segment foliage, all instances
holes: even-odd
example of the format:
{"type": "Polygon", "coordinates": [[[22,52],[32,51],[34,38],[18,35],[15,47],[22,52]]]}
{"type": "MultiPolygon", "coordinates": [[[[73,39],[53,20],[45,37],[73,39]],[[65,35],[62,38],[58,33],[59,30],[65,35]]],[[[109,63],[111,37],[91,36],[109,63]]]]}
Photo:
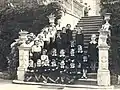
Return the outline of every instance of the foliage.
{"type": "Polygon", "coordinates": [[[113,73],[120,74],[120,70],[119,72],[120,66],[120,39],[119,41],[120,35],[120,1],[118,0],[101,0],[101,13],[102,15],[106,13],[107,11],[107,13],[111,13],[111,18],[110,23],[112,27],[111,28],[111,35],[112,33],[111,40],[111,56],[109,57],[113,60],[111,61],[112,63],[112,67],[113,65],[112,70],[113,68],[113,73]]]}
{"type": "MultiPolygon", "coordinates": [[[[48,16],[52,13],[56,15],[54,16],[57,17],[55,21],[56,21],[55,23],[57,24],[57,20],[61,18],[61,6],[59,4],[53,3],[51,3],[47,5],[36,5],[38,4],[31,6],[33,7],[29,7],[29,5],[25,5],[21,7],[21,6],[14,7],[14,8],[6,6],[0,10],[0,44],[1,42],[0,47],[0,68],[4,69],[5,68],[6,70],[7,62],[8,62],[6,57],[8,57],[10,61],[12,61],[11,65],[13,65],[8,68],[14,68],[14,60],[16,63],[16,59],[19,59],[13,56],[15,55],[10,53],[11,51],[10,45],[14,40],[14,39],[18,38],[18,32],[22,29],[33,33],[36,34],[40,33],[41,29],[45,27],[45,26],[50,24],[49,23],[47,16],[48,16]]],[[[15,71],[12,69],[11,69],[11,70],[15,71]]]]}

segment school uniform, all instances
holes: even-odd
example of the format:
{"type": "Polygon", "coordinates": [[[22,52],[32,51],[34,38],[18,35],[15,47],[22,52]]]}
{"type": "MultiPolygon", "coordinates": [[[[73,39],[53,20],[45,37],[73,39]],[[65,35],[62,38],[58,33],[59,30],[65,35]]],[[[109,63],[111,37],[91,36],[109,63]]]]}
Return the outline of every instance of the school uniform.
{"type": "Polygon", "coordinates": [[[68,44],[69,46],[71,39],[72,41],[72,30],[70,29],[66,29],[67,36],[68,44]]]}
{"type": "Polygon", "coordinates": [[[90,61],[96,62],[97,60],[98,62],[98,50],[97,45],[99,44],[95,43],[96,44],[92,43],[89,43],[88,48],[88,54],[90,57],[90,61]]]}
{"type": "Polygon", "coordinates": [[[48,45],[50,42],[50,38],[48,32],[45,32],[43,38],[44,44],[44,48],[48,50],[49,48],[48,49],[48,45]]]}
{"type": "Polygon", "coordinates": [[[42,63],[40,59],[37,60],[37,65],[36,69],[38,72],[38,74],[42,74],[43,70],[42,69],[42,63]]]}
{"type": "Polygon", "coordinates": [[[57,53],[58,51],[59,53],[62,48],[62,38],[61,37],[57,37],[56,35],[55,42],[55,48],[57,49],[57,53]]]}
{"type": "Polygon", "coordinates": [[[65,33],[61,33],[62,46],[62,49],[66,49],[68,47],[67,42],[68,41],[67,38],[67,34],[65,33]]]}
{"type": "Polygon", "coordinates": [[[98,60],[98,50],[97,45],[99,44],[95,43],[91,43],[91,41],[88,46],[88,52],[89,58],[89,62],[91,65],[91,69],[94,69],[91,71],[96,71],[94,70],[98,67],[96,67],[98,60]]]}
{"type": "Polygon", "coordinates": [[[38,45],[34,45],[32,48],[33,59],[34,63],[37,63],[37,60],[40,58],[41,52],[42,49],[41,49],[40,45],[36,46],[38,45]]]}
{"type": "Polygon", "coordinates": [[[69,70],[68,70],[70,75],[72,75],[76,73],[76,66],[77,62],[76,62],[75,49],[71,49],[70,51],[69,58],[69,70]],[[74,51],[71,51],[72,50],[74,51]]]}
{"type": "Polygon", "coordinates": [[[76,54],[76,58],[77,66],[76,64],[78,74],[80,74],[82,70],[82,65],[81,67],[82,63],[83,55],[83,51],[79,51],[77,50],[76,54]]]}
{"type": "Polygon", "coordinates": [[[83,44],[84,40],[84,36],[81,32],[81,34],[76,34],[76,45],[82,45],[82,48],[83,46],[84,42],[83,44]]]}
{"type": "Polygon", "coordinates": [[[88,62],[88,57],[86,60],[82,60],[82,69],[88,69],[89,68],[88,65],[89,67],[88,62]]]}
{"type": "Polygon", "coordinates": [[[53,54],[55,55],[50,55],[49,59],[50,57],[50,65],[51,71],[55,71],[57,69],[58,65],[58,58],[57,54],[53,54]]]}
{"type": "Polygon", "coordinates": [[[75,49],[76,45],[76,41],[75,40],[71,40],[70,43],[69,49],[75,49]]]}
{"type": "Polygon", "coordinates": [[[62,71],[62,73],[65,69],[65,64],[66,56],[64,55],[59,55],[58,60],[58,67],[59,71],[62,71]]]}
{"type": "Polygon", "coordinates": [[[34,70],[34,64],[33,60],[29,60],[29,64],[28,69],[29,71],[34,70]]]}

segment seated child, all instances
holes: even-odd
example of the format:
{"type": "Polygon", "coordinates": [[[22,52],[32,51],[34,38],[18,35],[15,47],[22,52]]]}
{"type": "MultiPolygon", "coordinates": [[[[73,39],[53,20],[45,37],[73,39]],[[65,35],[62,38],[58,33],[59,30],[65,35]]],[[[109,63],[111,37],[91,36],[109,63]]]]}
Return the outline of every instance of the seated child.
{"type": "Polygon", "coordinates": [[[50,67],[49,59],[47,54],[47,50],[45,49],[44,49],[41,56],[41,61],[43,73],[42,74],[43,82],[46,83],[47,83],[47,79],[49,75],[50,69],[49,65],[50,67]]]}

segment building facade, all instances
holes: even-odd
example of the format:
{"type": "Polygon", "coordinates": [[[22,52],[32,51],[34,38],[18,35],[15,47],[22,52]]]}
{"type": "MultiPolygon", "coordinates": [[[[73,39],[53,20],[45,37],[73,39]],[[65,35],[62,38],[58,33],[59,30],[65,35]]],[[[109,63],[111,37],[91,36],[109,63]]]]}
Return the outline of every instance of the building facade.
{"type": "Polygon", "coordinates": [[[100,12],[100,0],[63,0],[62,6],[63,4],[63,6],[66,10],[67,11],[63,13],[63,16],[61,20],[61,26],[63,26],[67,24],[68,23],[72,25],[72,28],[74,28],[76,24],[77,24],[80,19],[80,18],[84,16],[84,10],[86,6],[85,5],[86,2],[88,7],[89,5],[91,9],[89,10],[88,15],[91,16],[99,16],[100,15],[99,10],[100,12]]]}
{"type": "Polygon", "coordinates": [[[25,4],[28,3],[29,3],[29,7],[31,5],[37,5],[32,3],[34,3],[41,4],[39,5],[44,4],[46,5],[52,2],[56,2],[60,4],[61,5],[63,9],[62,14],[62,18],[58,21],[60,21],[60,28],[66,25],[67,24],[71,24],[72,28],[73,29],[77,23],[80,19],[80,18],[84,16],[84,13],[85,3],[87,3],[87,6],[90,6],[91,10],[89,10],[88,15],[91,16],[99,16],[100,14],[99,15],[100,7],[100,0],[0,0],[0,7],[4,7],[7,3],[12,3],[13,5],[17,5],[19,4],[20,6],[25,4]]]}

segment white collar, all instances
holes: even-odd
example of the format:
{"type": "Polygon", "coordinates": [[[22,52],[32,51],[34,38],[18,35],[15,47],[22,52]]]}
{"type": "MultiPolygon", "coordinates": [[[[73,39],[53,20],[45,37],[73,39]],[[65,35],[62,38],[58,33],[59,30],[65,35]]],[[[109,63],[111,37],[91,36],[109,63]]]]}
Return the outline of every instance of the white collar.
{"type": "Polygon", "coordinates": [[[60,57],[65,57],[65,55],[60,55],[60,57]]]}
{"type": "Polygon", "coordinates": [[[98,42],[94,41],[90,41],[90,44],[96,44],[98,42]]]}

